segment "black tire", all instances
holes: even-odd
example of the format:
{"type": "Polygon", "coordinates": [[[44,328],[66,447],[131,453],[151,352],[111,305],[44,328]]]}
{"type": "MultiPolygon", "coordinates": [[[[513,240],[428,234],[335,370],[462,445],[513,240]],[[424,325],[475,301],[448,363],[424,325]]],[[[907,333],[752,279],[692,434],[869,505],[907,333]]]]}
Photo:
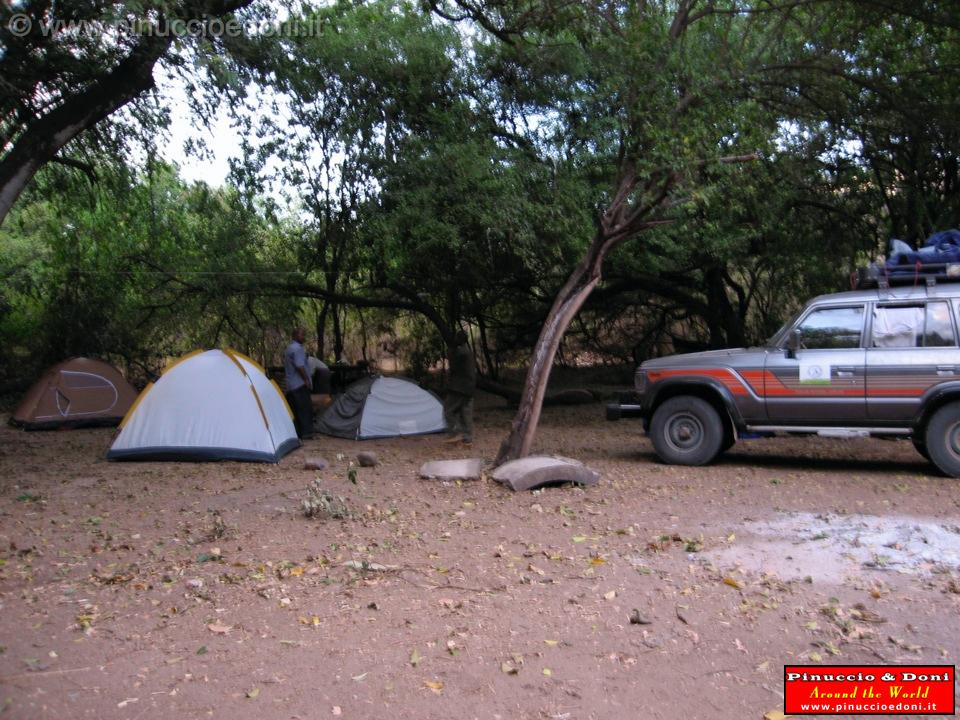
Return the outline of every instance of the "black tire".
{"type": "Polygon", "coordinates": [[[677,396],[666,401],[654,412],[650,427],[650,434],[657,455],[666,463],[693,466],[704,465],[712,461],[719,453],[724,442],[724,424],[719,414],[707,401],[691,396],[677,396]]]}
{"type": "Polygon", "coordinates": [[[960,403],[954,402],[943,406],[934,413],[927,426],[925,436],[925,444],[931,461],[946,475],[954,477],[960,477],[960,403]]]}
{"type": "Polygon", "coordinates": [[[926,445],[925,441],[920,438],[915,436],[912,439],[913,444],[918,453],[924,458],[930,462],[930,455],[926,445]]]}

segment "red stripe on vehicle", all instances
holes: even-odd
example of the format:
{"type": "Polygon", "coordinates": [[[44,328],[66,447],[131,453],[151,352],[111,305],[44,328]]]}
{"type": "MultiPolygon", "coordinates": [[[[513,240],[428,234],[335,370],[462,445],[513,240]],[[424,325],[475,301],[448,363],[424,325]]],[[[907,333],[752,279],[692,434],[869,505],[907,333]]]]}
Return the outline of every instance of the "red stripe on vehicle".
{"type": "Polygon", "coordinates": [[[731,369],[698,368],[696,369],[672,369],[647,371],[648,380],[655,382],[661,379],[680,376],[700,376],[718,380],[734,395],[748,395],[748,390],[741,379],[731,369]]]}
{"type": "Polygon", "coordinates": [[[886,396],[899,396],[916,397],[920,396],[926,391],[926,387],[888,387],[870,389],[868,386],[866,394],[871,397],[886,396]]]}
{"type": "MultiPolygon", "coordinates": [[[[671,369],[647,371],[647,377],[652,382],[671,377],[688,376],[708,377],[719,381],[735,395],[746,395],[752,390],[758,397],[856,397],[861,396],[880,397],[885,396],[916,397],[923,394],[929,386],[867,387],[865,391],[862,387],[812,386],[791,387],[786,385],[783,380],[774,373],[767,370],[743,370],[738,373],[728,368],[698,368],[694,369],[671,369]]],[[[888,381],[897,379],[887,377],[888,381]]]]}

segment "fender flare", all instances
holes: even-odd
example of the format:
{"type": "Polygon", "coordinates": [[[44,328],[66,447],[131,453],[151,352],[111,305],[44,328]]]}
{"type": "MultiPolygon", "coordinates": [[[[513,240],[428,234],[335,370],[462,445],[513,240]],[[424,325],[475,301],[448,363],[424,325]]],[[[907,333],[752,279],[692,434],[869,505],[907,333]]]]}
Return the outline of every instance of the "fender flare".
{"type": "Polygon", "coordinates": [[[704,390],[718,397],[734,427],[738,431],[745,431],[746,425],[738,408],[731,392],[721,383],[708,377],[687,377],[674,379],[661,380],[652,388],[649,396],[648,411],[644,415],[644,429],[648,430],[654,409],[660,404],[660,398],[667,389],[671,396],[682,395],[685,388],[692,388],[701,392],[687,393],[688,394],[699,395],[704,390]],[[681,392],[672,392],[679,389],[681,392]]]}
{"type": "Polygon", "coordinates": [[[960,380],[956,380],[937,384],[926,391],[920,398],[920,408],[913,420],[913,429],[924,427],[935,411],[944,404],[951,401],[960,401],[960,380]]]}

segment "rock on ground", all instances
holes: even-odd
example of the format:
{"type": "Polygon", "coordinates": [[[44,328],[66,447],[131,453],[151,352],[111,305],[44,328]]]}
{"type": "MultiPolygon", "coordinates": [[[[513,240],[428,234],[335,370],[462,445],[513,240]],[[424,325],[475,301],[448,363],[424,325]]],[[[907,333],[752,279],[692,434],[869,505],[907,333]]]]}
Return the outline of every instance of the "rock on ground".
{"type": "Polygon", "coordinates": [[[420,478],[442,480],[476,480],[480,479],[482,468],[482,460],[478,458],[470,459],[432,461],[422,464],[419,473],[420,478]]]}
{"type": "Polygon", "coordinates": [[[323,470],[330,466],[329,464],[325,459],[317,457],[307,457],[304,462],[304,470],[323,470]]]}
{"type": "Polygon", "coordinates": [[[594,485],[600,480],[600,473],[573,459],[547,456],[530,456],[507,462],[495,469],[492,474],[493,479],[509,486],[515,491],[535,489],[544,485],[569,482],[585,485],[594,485]]]}
{"type": "Polygon", "coordinates": [[[358,464],[362,467],[374,467],[380,463],[377,453],[369,451],[358,452],[356,457],[358,464]]]}

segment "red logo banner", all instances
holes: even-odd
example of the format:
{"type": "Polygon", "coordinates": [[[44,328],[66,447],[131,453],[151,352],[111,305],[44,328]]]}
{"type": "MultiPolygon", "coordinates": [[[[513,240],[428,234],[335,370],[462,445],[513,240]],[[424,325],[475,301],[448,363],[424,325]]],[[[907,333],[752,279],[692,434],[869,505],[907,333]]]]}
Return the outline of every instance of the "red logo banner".
{"type": "Polygon", "coordinates": [[[790,665],[784,667],[784,712],[789,715],[951,715],[955,713],[955,665],[790,665]]]}

